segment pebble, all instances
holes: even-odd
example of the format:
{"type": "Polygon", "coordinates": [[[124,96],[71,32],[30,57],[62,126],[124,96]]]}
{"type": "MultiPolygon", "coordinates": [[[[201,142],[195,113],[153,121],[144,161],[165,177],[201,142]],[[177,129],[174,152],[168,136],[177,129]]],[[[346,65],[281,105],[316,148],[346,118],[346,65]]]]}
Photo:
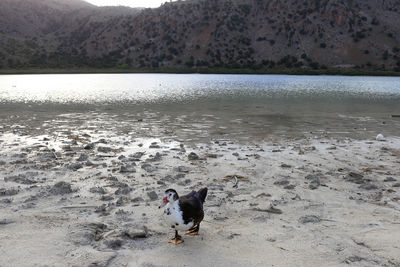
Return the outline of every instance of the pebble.
{"type": "Polygon", "coordinates": [[[192,152],[188,155],[188,159],[191,160],[199,160],[200,158],[196,153],[192,152]]]}
{"type": "Polygon", "coordinates": [[[57,183],[50,189],[50,193],[54,195],[60,195],[69,194],[73,192],[71,185],[72,184],[70,184],[66,182],[62,181],[57,183]]]}
{"type": "Polygon", "coordinates": [[[185,177],[187,175],[184,173],[179,173],[175,175],[174,178],[175,179],[181,179],[185,177]]]}
{"type": "Polygon", "coordinates": [[[132,199],[131,202],[135,203],[138,202],[142,202],[145,200],[141,197],[136,197],[132,199]]]}
{"type": "Polygon", "coordinates": [[[290,182],[287,180],[282,180],[274,182],[274,185],[288,185],[290,182]]]}
{"type": "Polygon", "coordinates": [[[162,159],[162,157],[160,153],[158,151],[155,156],[152,157],[151,155],[146,161],[147,162],[152,162],[161,161],[162,159]]]}
{"type": "Polygon", "coordinates": [[[291,190],[293,190],[295,187],[295,185],[288,185],[284,187],[284,189],[291,190]]]}
{"type": "Polygon", "coordinates": [[[191,183],[191,180],[189,179],[185,179],[185,180],[178,183],[178,185],[185,186],[191,183]]]}
{"type": "Polygon", "coordinates": [[[131,188],[126,184],[120,184],[119,188],[115,191],[115,194],[118,195],[126,195],[130,193],[133,189],[131,188]]]}
{"type": "Polygon", "coordinates": [[[305,215],[307,216],[303,216],[299,218],[299,222],[303,224],[310,223],[317,223],[321,221],[320,218],[314,215],[305,215]]]}
{"type": "Polygon", "coordinates": [[[94,145],[95,147],[94,143],[89,143],[85,145],[84,148],[84,149],[89,150],[94,149],[94,145]]]}
{"type": "Polygon", "coordinates": [[[383,133],[382,135],[381,133],[377,135],[376,138],[377,141],[385,141],[385,136],[384,138],[383,133]]]}
{"type": "Polygon", "coordinates": [[[188,173],[190,170],[190,168],[183,166],[179,166],[173,169],[176,170],[174,171],[188,173]]]}
{"type": "Polygon", "coordinates": [[[150,191],[152,192],[148,192],[147,194],[151,201],[157,200],[158,198],[158,196],[156,192],[154,191],[150,191]]]}
{"type": "Polygon", "coordinates": [[[386,177],[388,178],[384,179],[384,182],[393,182],[398,181],[392,177],[386,177]]]}
{"type": "Polygon", "coordinates": [[[257,216],[259,217],[255,217],[251,219],[253,222],[258,222],[262,223],[267,221],[268,217],[264,216],[257,216]]]}
{"type": "Polygon", "coordinates": [[[102,187],[93,187],[89,189],[89,192],[94,193],[105,194],[106,192],[104,188],[102,187]]]}
{"type": "Polygon", "coordinates": [[[72,163],[68,165],[67,168],[71,170],[76,171],[79,169],[83,168],[83,165],[79,163],[72,163]]]}
{"type": "Polygon", "coordinates": [[[154,149],[158,149],[161,147],[155,143],[154,143],[150,145],[149,148],[154,149]]]}
{"type": "Polygon", "coordinates": [[[355,172],[350,172],[344,179],[349,182],[352,182],[357,184],[361,184],[365,183],[365,180],[363,179],[363,175],[360,174],[355,172]]]}
{"type": "Polygon", "coordinates": [[[364,260],[364,258],[357,256],[351,256],[347,258],[346,258],[345,262],[349,263],[352,262],[358,262],[364,260]]]}
{"type": "Polygon", "coordinates": [[[400,183],[396,183],[392,186],[395,187],[400,187],[400,183]]]}
{"type": "Polygon", "coordinates": [[[112,148],[110,147],[98,147],[98,152],[104,153],[108,153],[112,151],[112,148]]]}
{"type": "Polygon", "coordinates": [[[152,172],[156,171],[157,169],[157,168],[147,163],[144,164],[143,165],[142,163],[141,168],[147,172],[151,173],[152,172]]]}
{"type": "Polygon", "coordinates": [[[141,230],[134,230],[124,231],[124,233],[123,234],[131,239],[137,239],[146,238],[150,235],[148,235],[148,231],[147,227],[144,226],[143,228],[145,229],[141,230]]]}
{"type": "Polygon", "coordinates": [[[87,154],[82,153],[77,160],[78,161],[87,161],[88,159],[89,158],[87,154]]]}
{"type": "Polygon", "coordinates": [[[5,177],[4,180],[6,182],[13,182],[23,184],[34,184],[38,182],[25,177],[27,176],[23,174],[18,174],[20,175],[14,176],[5,177]]]}
{"type": "Polygon", "coordinates": [[[271,207],[267,209],[255,208],[253,209],[254,211],[265,212],[276,214],[282,214],[282,210],[276,208],[272,206],[271,207]]]}
{"type": "Polygon", "coordinates": [[[306,180],[310,180],[309,188],[312,190],[314,190],[318,188],[321,184],[320,178],[322,178],[322,175],[320,174],[310,174],[305,177],[306,180]]]}
{"type": "Polygon", "coordinates": [[[109,240],[105,241],[105,245],[109,248],[114,249],[112,250],[117,250],[121,248],[123,244],[123,241],[119,239],[112,239],[114,240],[109,240]]]}
{"type": "Polygon", "coordinates": [[[359,186],[360,189],[369,190],[373,190],[378,189],[378,186],[374,184],[370,183],[365,183],[367,184],[361,184],[363,185],[359,186]]]}
{"type": "Polygon", "coordinates": [[[134,165],[128,165],[124,166],[124,165],[120,167],[120,172],[123,173],[134,173],[136,172],[136,168],[135,170],[134,165]]]}
{"type": "Polygon", "coordinates": [[[1,220],[0,221],[0,225],[5,225],[10,224],[16,222],[8,219],[3,219],[1,220]]]}
{"type": "Polygon", "coordinates": [[[122,196],[116,201],[116,206],[122,206],[124,202],[124,200],[122,196]]]}
{"type": "Polygon", "coordinates": [[[105,195],[101,197],[100,200],[103,201],[110,201],[114,199],[115,198],[109,195],[105,195]]]}
{"type": "Polygon", "coordinates": [[[49,153],[38,153],[37,156],[40,161],[47,161],[49,160],[56,159],[56,157],[55,153],[51,152],[47,152],[49,153]]]}
{"type": "Polygon", "coordinates": [[[19,190],[17,189],[12,188],[10,189],[0,188],[0,196],[10,196],[18,194],[19,190]]]}
{"type": "Polygon", "coordinates": [[[279,166],[282,168],[291,168],[292,166],[284,163],[279,166]]]}

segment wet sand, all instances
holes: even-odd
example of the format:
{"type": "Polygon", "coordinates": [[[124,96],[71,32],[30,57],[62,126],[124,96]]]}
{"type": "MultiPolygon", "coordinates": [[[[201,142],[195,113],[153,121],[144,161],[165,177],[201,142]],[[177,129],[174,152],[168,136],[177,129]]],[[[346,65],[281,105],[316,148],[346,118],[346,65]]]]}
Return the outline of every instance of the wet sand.
{"type": "Polygon", "coordinates": [[[252,141],[238,142],[230,138],[209,140],[209,142],[187,142],[183,139],[167,139],[89,128],[71,128],[45,135],[29,134],[19,127],[0,130],[0,266],[11,266],[313,266],[400,266],[400,137],[390,136],[385,140],[336,138],[321,135],[298,138],[276,138],[272,141],[252,141]],[[166,243],[174,233],[162,223],[162,210],[158,209],[164,190],[172,187],[182,194],[205,187],[210,188],[205,205],[205,217],[198,237],[184,236],[184,243],[177,246],[166,243]]]}

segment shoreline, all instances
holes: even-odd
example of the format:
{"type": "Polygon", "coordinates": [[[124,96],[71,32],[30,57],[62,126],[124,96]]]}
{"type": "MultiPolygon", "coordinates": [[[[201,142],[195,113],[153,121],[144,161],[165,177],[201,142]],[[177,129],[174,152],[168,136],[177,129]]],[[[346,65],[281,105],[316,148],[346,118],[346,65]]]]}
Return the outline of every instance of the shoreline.
{"type": "Polygon", "coordinates": [[[77,69],[53,69],[33,68],[31,69],[9,69],[11,70],[0,69],[0,75],[11,75],[34,74],[115,74],[143,73],[176,74],[230,74],[263,75],[273,74],[278,75],[310,75],[314,76],[323,75],[346,76],[375,76],[396,77],[400,76],[400,72],[385,70],[372,70],[350,69],[338,69],[316,70],[292,69],[259,69],[259,70],[243,68],[236,69],[224,68],[208,68],[204,69],[200,68],[193,69],[181,68],[166,68],[150,69],[152,68],[138,69],[112,68],[106,69],[87,68],[77,69]]]}
{"type": "Polygon", "coordinates": [[[93,264],[101,266],[174,266],[178,265],[217,266],[310,266],[396,266],[400,264],[400,250],[398,246],[400,223],[400,174],[398,168],[400,161],[400,137],[388,137],[386,141],[342,139],[315,137],[296,139],[283,139],[273,142],[251,142],[241,144],[228,140],[217,140],[203,144],[186,144],[183,140],[169,141],[126,134],[116,136],[113,132],[92,130],[82,131],[67,129],[62,134],[33,136],[10,132],[0,132],[0,203],[1,251],[0,262],[10,265],[54,265],[87,266],[93,264]],[[167,243],[168,238],[174,233],[163,224],[158,206],[165,188],[175,188],[181,195],[204,186],[210,189],[204,207],[206,214],[198,237],[184,236],[184,244],[176,246],[167,243]],[[193,153],[199,157],[188,156],[193,153]]]}

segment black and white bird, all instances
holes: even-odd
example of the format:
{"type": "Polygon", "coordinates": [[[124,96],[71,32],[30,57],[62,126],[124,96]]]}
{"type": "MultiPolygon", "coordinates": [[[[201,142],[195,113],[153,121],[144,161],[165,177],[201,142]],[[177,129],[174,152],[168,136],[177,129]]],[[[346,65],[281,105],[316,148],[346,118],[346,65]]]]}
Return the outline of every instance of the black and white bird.
{"type": "Polygon", "coordinates": [[[166,190],[163,198],[162,203],[159,208],[165,207],[163,216],[168,226],[175,230],[175,237],[170,240],[169,239],[169,243],[179,244],[183,242],[182,237],[178,234],[178,230],[185,231],[189,231],[185,233],[188,235],[194,236],[198,234],[200,228],[200,224],[204,217],[203,204],[205,201],[208,189],[206,188],[201,188],[198,192],[194,191],[184,196],[179,197],[178,193],[174,189],[170,189],[166,190]]]}

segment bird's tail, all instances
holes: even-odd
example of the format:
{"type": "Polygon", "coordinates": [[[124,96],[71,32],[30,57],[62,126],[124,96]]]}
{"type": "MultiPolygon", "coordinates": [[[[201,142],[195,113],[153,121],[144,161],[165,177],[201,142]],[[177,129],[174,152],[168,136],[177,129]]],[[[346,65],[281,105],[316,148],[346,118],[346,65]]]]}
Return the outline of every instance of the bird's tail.
{"type": "Polygon", "coordinates": [[[204,203],[207,195],[208,190],[206,187],[201,189],[196,193],[198,193],[202,201],[202,203],[204,203]]]}

